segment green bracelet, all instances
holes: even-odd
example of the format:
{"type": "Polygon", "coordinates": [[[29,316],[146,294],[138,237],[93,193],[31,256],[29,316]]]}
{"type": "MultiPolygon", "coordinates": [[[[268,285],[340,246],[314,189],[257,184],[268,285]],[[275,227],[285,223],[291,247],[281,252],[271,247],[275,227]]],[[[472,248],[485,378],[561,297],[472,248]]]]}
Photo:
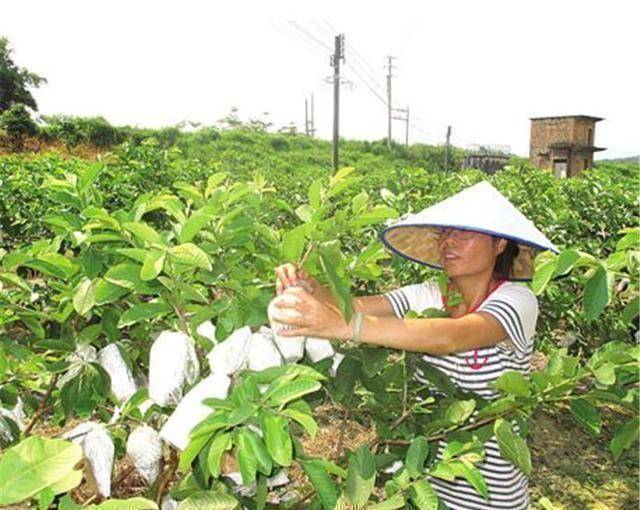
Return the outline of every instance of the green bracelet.
{"type": "Polygon", "coordinates": [[[356,343],[361,343],[361,333],[363,317],[363,312],[356,312],[355,315],[354,325],[354,329],[352,341],[356,343]]]}

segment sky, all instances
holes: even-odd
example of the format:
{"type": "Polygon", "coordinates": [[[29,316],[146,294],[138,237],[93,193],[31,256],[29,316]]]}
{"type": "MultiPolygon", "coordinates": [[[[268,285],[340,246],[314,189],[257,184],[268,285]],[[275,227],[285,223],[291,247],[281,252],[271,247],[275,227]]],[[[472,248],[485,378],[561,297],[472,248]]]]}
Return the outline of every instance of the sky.
{"type": "MultiPolygon", "coordinates": [[[[346,45],[340,108],[340,135],[346,138],[376,140],[387,136],[386,74],[387,56],[393,56],[392,107],[410,109],[409,143],[443,144],[448,126],[452,126],[451,143],[464,148],[473,145],[507,146],[512,153],[528,157],[530,117],[581,114],[605,118],[596,127],[595,144],[608,150],[596,154],[597,158],[625,157],[640,154],[640,85],[640,43],[637,37],[640,2],[616,0],[426,1],[363,2],[326,0],[322,2],[237,0],[233,2],[117,0],[107,2],[23,0],[3,3],[0,13],[0,34],[10,39],[15,62],[45,77],[49,81],[34,91],[40,114],[101,115],[114,124],[160,127],[190,121],[212,126],[236,107],[241,119],[257,118],[270,121],[277,127],[294,124],[304,132],[304,101],[314,95],[316,131],[319,138],[330,139],[332,133],[333,97],[329,59],[335,34],[344,33],[346,45]]],[[[405,122],[396,119],[392,126],[392,138],[404,142],[405,122]]]]}

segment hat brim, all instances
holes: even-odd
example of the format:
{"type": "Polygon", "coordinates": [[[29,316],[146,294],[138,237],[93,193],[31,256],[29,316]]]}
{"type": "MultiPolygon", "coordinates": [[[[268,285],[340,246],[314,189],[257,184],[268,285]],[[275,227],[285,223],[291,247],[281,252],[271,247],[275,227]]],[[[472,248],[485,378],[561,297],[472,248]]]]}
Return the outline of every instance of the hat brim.
{"type": "Polygon", "coordinates": [[[423,224],[403,224],[389,227],[381,231],[380,238],[383,244],[396,254],[423,265],[442,270],[438,245],[438,236],[437,229],[450,228],[478,232],[514,241],[518,245],[519,251],[514,261],[512,274],[509,280],[514,281],[529,281],[533,278],[535,257],[541,251],[551,250],[557,253],[557,251],[519,238],[490,230],[452,224],[427,225],[423,224]]]}

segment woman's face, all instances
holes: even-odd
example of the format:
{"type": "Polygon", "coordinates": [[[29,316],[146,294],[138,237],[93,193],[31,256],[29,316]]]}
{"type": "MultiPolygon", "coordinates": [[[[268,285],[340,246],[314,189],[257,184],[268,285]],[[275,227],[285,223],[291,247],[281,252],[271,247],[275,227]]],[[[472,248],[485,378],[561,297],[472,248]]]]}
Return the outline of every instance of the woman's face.
{"type": "Polygon", "coordinates": [[[440,262],[447,274],[452,277],[466,276],[486,272],[492,273],[497,257],[506,248],[506,240],[497,238],[487,234],[450,228],[443,228],[439,234],[440,262]]]}

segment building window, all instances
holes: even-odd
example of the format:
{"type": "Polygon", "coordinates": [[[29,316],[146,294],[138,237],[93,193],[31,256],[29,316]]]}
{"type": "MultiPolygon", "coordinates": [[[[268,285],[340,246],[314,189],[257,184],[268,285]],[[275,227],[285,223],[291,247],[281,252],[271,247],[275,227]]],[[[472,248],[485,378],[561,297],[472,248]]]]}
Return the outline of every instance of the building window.
{"type": "Polygon", "coordinates": [[[593,129],[589,128],[591,129],[588,129],[587,144],[587,145],[592,146],[593,144],[593,129]]]}
{"type": "Polygon", "coordinates": [[[553,170],[556,177],[563,178],[567,178],[567,159],[553,159],[553,170]]]}
{"type": "Polygon", "coordinates": [[[589,160],[588,158],[584,158],[584,170],[588,170],[586,169],[590,168],[589,165],[589,160]]]}

